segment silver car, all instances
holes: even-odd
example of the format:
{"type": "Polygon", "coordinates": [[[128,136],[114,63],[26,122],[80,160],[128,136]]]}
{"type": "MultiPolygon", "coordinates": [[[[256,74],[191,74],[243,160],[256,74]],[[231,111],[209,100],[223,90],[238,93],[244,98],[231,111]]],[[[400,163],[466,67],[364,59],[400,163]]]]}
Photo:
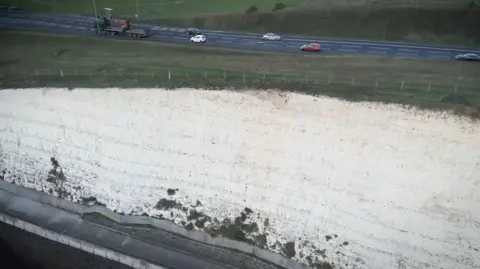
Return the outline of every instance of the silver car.
{"type": "Polygon", "coordinates": [[[263,39],[265,40],[272,41],[277,41],[281,40],[281,37],[280,36],[273,33],[267,33],[263,35],[263,39]]]}
{"type": "Polygon", "coordinates": [[[476,54],[472,53],[466,53],[468,54],[463,54],[457,55],[455,56],[455,60],[472,61],[480,61],[480,56],[476,54]]]}

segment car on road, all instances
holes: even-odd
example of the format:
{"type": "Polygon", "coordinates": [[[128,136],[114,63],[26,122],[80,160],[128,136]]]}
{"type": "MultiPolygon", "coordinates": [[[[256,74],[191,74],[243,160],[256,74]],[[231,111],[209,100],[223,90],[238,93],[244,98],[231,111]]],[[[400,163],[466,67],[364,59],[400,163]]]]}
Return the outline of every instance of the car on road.
{"type": "Polygon", "coordinates": [[[205,43],[206,41],[206,37],[203,35],[197,35],[195,36],[194,36],[190,38],[190,42],[195,43],[205,43]]]}
{"type": "Polygon", "coordinates": [[[468,54],[463,54],[457,55],[455,56],[455,60],[470,61],[480,61],[480,56],[476,54],[472,53],[466,53],[468,54]]]}
{"type": "Polygon", "coordinates": [[[273,33],[267,33],[263,35],[263,39],[265,40],[272,41],[277,41],[281,40],[281,37],[280,36],[273,33]]]}
{"type": "Polygon", "coordinates": [[[320,44],[316,43],[309,43],[311,44],[306,44],[301,46],[301,51],[313,52],[317,52],[321,51],[321,48],[320,44]]]}
{"type": "Polygon", "coordinates": [[[197,36],[195,35],[200,35],[202,34],[200,30],[195,28],[189,28],[186,30],[186,34],[188,35],[197,36]]]}

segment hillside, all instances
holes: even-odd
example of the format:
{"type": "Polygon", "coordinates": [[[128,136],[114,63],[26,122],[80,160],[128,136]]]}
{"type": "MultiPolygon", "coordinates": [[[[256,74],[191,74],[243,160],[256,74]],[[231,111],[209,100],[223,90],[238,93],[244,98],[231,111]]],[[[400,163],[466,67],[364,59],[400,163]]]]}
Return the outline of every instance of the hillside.
{"type": "Polygon", "coordinates": [[[472,45],[480,45],[480,32],[476,26],[480,25],[480,8],[458,7],[388,7],[357,6],[354,8],[344,7],[324,8],[316,7],[289,9],[277,12],[258,12],[251,13],[206,15],[187,18],[165,19],[157,19],[157,22],[166,24],[186,26],[195,26],[200,28],[262,32],[274,32],[307,35],[314,35],[334,37],[342,37],[381,40],[472,45]]]}
{"type": "Polygon", "coordinates": [[[479,232],[480,200],[478,191],[480,167],[478,155],[480,124],[443,112],[430,112],[371,102],[355,103],[335,99],[284,92],[250,90],[242,92],[197,90],[186,88],[174,90],[154,89],[43,89],[5,90],[0,92],[0,160],[5,170],[4,180],[78,202],[89,196],[111,209],[124,214],[153,216],[169,219],[189,229],[196,229],[258,245],[319,269],[318,264],[335,264],[335,269],[436,268],[476,269],[480,267],[480,236],[479,232]]]}

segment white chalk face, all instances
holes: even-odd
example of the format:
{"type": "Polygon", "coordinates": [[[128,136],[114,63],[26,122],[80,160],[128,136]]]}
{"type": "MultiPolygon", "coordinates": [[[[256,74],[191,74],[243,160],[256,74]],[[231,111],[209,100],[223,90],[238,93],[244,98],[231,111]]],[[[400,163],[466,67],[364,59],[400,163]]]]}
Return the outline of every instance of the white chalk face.
{"type": "Polygon", "coordinates": [[[253,211],[245,222],[256,223],[258,228],[244,234],[248,238],[256,238],[261,234],[268,234],[266,246],[279,253],[286,242],[295,242],[296,255],[292,258],[306,263],[306,257],[333,262],[347,268],[480,268],[480,125],[445,114],[407,110],[394,105],[346,102],[333,99],[272,92],[218,92],[183,89],[175,91],[149,90],[5,90],[0,92],[0,162],[6,171],[5,180],[58,195],[63,190],[67,198],[78,202],[83,197],[93,197],[110,208],[124,213],[159,215],[179,223],[186,221],[188,213],[181,207],[194,208],[210,217],[202,230],[219,226],[213,219],[235,218],[246,206],[253,211]],[[162,197],[164,202],[154,208],[162,197]]]}

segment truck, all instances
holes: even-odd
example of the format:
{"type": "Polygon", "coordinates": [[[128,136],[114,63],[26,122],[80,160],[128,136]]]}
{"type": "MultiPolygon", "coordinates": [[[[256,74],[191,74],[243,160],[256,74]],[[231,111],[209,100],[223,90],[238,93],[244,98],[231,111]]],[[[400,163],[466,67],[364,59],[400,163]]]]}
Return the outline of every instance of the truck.
{"type": "Polygon", "coordinates": [[[112,36],[116,35],[129,36],[133,38],[147,38],[150,34],[150,30],[142,29],[133,29],[130,23],[130,19],[123,20],[119,19],[112,19],[112,10],[114,9],[109,8],[105,8],[105,17],[99,17],[97,13],[97,19],[93,22],[93,28],[97,34],[102,35],[112,35],[112,36]]]}

